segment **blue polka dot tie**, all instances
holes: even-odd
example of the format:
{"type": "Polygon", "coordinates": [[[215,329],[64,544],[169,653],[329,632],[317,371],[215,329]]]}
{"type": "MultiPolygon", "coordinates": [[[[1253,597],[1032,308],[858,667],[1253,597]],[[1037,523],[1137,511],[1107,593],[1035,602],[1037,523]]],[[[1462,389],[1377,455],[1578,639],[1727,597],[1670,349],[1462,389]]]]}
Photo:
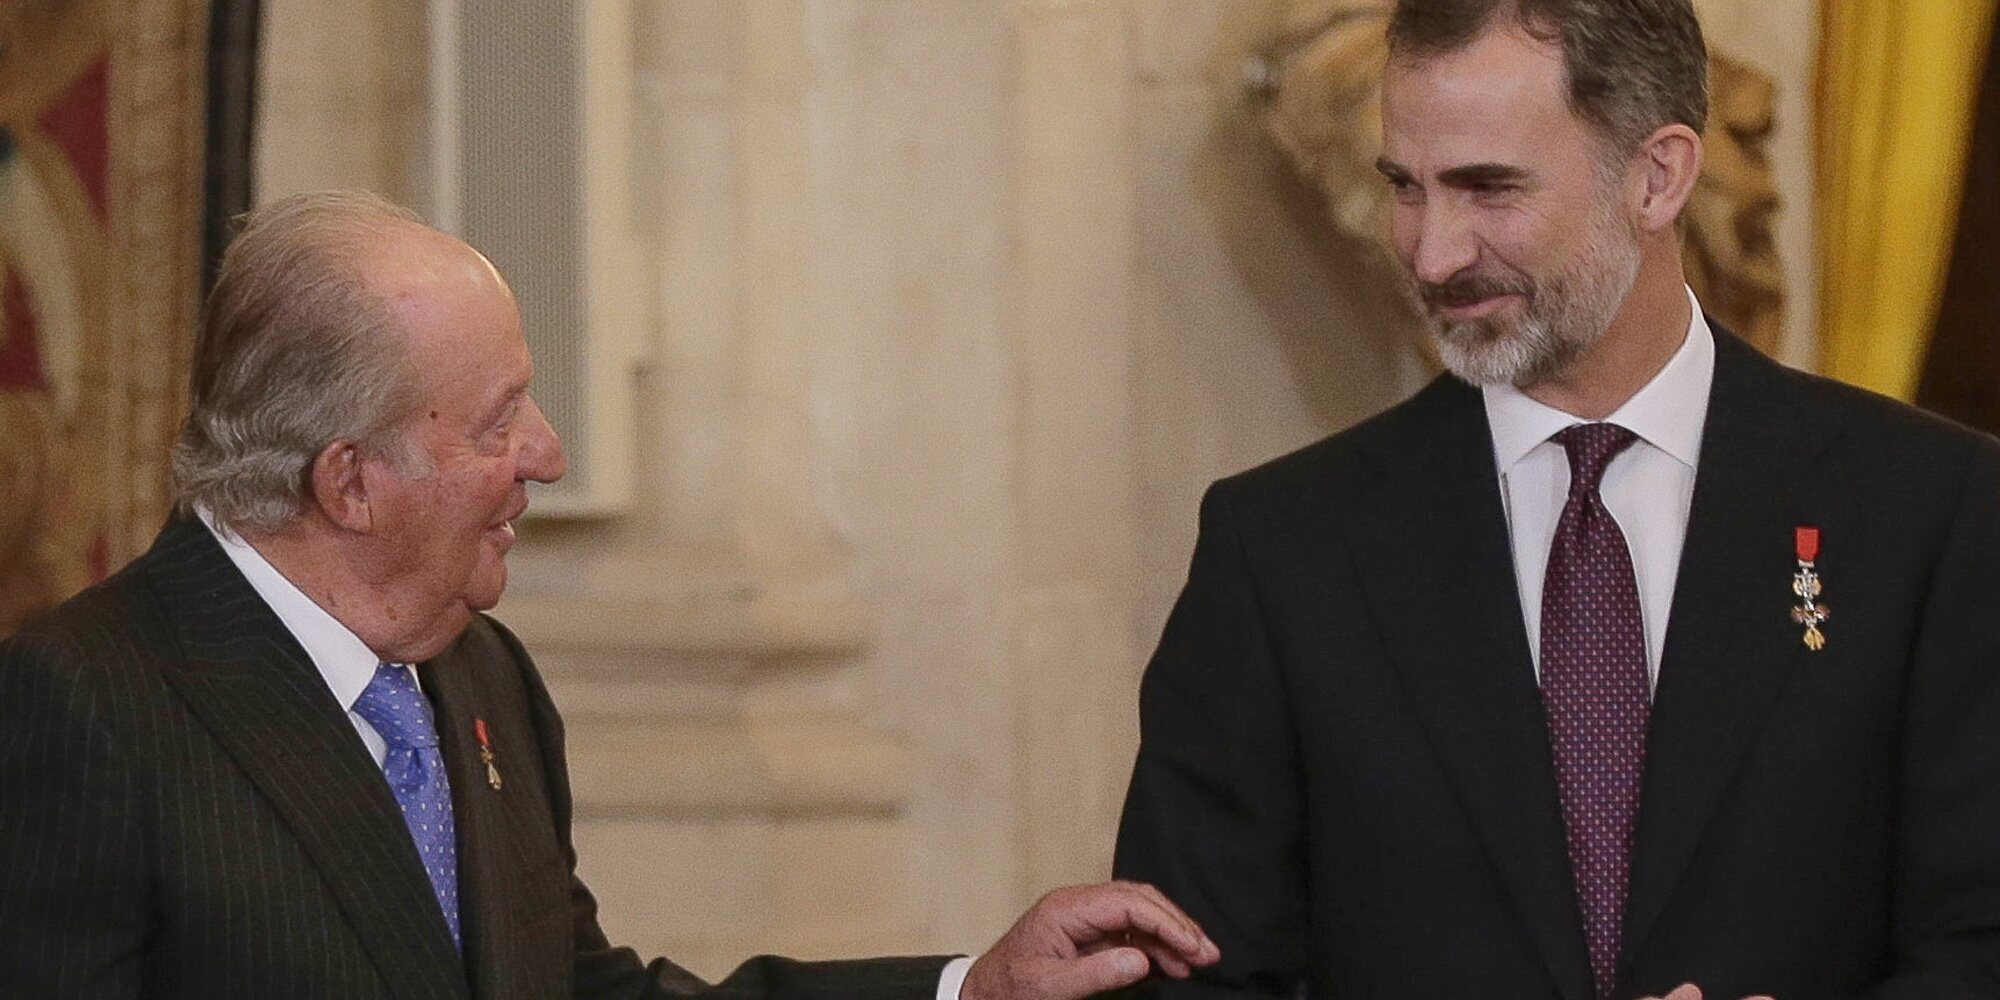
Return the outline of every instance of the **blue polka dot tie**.
{"type": "Polygon", "coordinates": [[[388,747],[382,767],[413,839],[455,943],[460,938],[455,833],[450,787],[429,705],[405,665],[382,664],[353,707],[382,737],[388,747]]]}
{"type": "Polygon", "coordinates": [[[1598,999],[1609,1000],[1614,990],[1650,708],[1643,620],[1634,571],[1624,535],[1601,499],[1598,486],[1609,462],[1637,439],[1633,432],[1609,423],[1573,425],[1553,437],[1567,452],[1572,480],[1556,530],[1544,579],[1540,632],[1540,679],[1572,869],[1598,999]]]}

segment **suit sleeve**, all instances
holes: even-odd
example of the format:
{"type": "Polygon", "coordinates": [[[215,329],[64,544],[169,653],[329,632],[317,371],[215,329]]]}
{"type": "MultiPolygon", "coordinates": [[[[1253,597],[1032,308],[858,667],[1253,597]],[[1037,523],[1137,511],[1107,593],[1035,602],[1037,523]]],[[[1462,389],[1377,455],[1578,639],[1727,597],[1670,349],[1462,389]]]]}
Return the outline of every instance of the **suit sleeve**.
{"type": "Polygon", "coordinates": [[[571,831],[573,806],[568,780],[562,721],[540,677],[512,633],[499,629],[521,666],[543,754],[552,811],[569,871],[574,950],[573,996],[590,1000],[666,1000],[670,998],[702,998],[706,1000],[831,1000],[866,996],[886,1000],[935,1000],[941,974],[950,957],[890,958],[824,962],[801,962],[769,955],[748,961],[720,983],[711,985],[662,957],[645,964],[633,949],[611,945],[600,926],[595,898],[576,873],[576,856],[571,831]]]}
{"type": "Polygon", "coordinates": [[[0,993],[34,997],[133,998],[141,996],[148,923],[146,840],[136,816],[138,795],[108,722],[104,696],[79,668],[78,659],[49,640],[18,637],[0,642],[0,929],[0,993]]]}
{"type": "Polygon", "coordinates": [[[1206,929],[1222,950],[1222,963],[1186,982],[1160,982],[1147,988],[1160,997],[1294,996],[1303,977],[1306,900],[1303,813],[1296,743],[1282,675],[1261,615],[1243,543],[1228,503],[1227,483],[1212,487],[1202,503],[1199,534],[1187,582],[1143,679],[1140,702],[1141,740],[1118,837],[1114,867],[1118,877],[1154,883],[1206,929]]]}
{"type": "Polygon", "coordinates": [[[1906,694],[1893,927],[1897,958],[1890,978],[1870,995],[1880,1000],[2000,996],[2000,595],[1995,575],[2000,569],[2000,447],[1983,440],[1977,445],[1925,604],[1906,694]]]}

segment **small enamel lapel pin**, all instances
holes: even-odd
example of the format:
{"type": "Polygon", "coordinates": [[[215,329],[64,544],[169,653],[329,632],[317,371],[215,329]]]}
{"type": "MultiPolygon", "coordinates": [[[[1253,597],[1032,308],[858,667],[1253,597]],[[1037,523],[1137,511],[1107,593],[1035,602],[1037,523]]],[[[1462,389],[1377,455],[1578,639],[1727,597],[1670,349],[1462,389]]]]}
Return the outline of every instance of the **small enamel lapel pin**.
{"type": "Polygon", "coordinates": [[[483,718],[475,718],[474,723],[475,736],[479,745],[479,758],[485,766],[488,783],[493,790],[498,791],[502,788],[502,779],[497,769],[487,724],[483,718]]]}
{"type": "Polygon", "coordinates": [[[1802,603],[1792,609],[1793,620],[1804,627],[1803,642],[1810,650],[1819,651],[1825,647],[1827,640],[1820,627],[1830,618],[1829,608],[1818,600],[1823,591],[1823,585],[1815,567],[1820,545],[1820,533],[1818,527],[1800,526],[1795,529],[1795,542],[1798,570],[1793,579],[1792,590],[1802,603]]]}

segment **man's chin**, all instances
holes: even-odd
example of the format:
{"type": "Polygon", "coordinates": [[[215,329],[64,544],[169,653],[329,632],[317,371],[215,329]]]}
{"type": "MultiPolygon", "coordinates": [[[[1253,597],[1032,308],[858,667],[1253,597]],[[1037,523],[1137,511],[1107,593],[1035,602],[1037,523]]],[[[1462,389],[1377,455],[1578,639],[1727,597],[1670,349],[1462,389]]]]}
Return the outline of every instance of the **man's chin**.
{"type": "Polygon", "coordinates": [[[465,605],[475,612],[490,610],[498,604],[507,584],[507,568],[503,557],[497,553],[488,553],[469,580],[464,592],[465,605]]]}
{"type": "Polygon", "coordinates": [[[490,588],[483,588],[468,594],[466,603],[468,608],[475,612],[489,611],[498,605],[504,589],[504,579],[500,583],[490,588]]]}
{"type": "Polygon", "coordinates": [[[1519,331],[1506,328],[1501,324],[1477,321],[1458,323],[1432,323],[1431,328],[1432,340],[1439,359],[1446,369],[1463,381],[1476,386],[1519,385],[1518,377],[1531,365],[1528,350],[1519,331]]]}
{"type": "Polygon", "coordinates": [[[1589,344],[1568,342],[1544,330],[1524,324],[1478,321],[1447,326],[1434,324],[1430,332],[1439,357],[1446,369],[1463,381],[1476,386],[1510,386],[1522,389],[1551,379],[1573,364],[1589,344]]]}

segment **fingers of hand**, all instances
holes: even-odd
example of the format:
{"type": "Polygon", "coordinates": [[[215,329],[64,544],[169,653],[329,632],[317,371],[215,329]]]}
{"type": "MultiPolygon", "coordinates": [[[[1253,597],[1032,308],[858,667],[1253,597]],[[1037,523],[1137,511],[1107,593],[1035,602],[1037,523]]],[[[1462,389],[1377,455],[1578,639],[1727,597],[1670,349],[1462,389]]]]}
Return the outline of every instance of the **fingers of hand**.
{"type": "MultiPolygon", "coordinates": [[[[1681,985],[1671,992],[1664,998],[1645,998],[1645,1000],[1702,1000],[1702,991],[1694,984],[1689,983],[1681,985]]],[[[1744,997],[1743,1000],[1774,1000],[1774,998],[1763,995],[1744,997]]]]}
{"type": "Polygon", "coordinates": [[[1130,883],[1154,901],[1159,908],[1175,917],[1187,931],[1197,953],[1189,959],[1199,965],[1212,964],[1220,958],[1219,948],[1200,926],[1177,905],[1154,886],[1144,883],[1130,883]]]}
{"type": "Polygon", "coordinates": [[[1142,933],[1118,934],[1094,943],[1081,946],[1078,953],[1088,956],[1118,948],[1135,948],[1144,952],[1152,962],[1154,968],[1174,978],[1185,978],[1192,973],[1191,966],[1174,947],[1150,935],[1142,933]]]}
{"type": "Polygon", "coordinates": [[[1182,962],[1195,965],[1214,964],[1220,952],[1192,920],[1152,887],[1131,883],[1110,883],[1104,885],[1072,888],[1051,893],[1040,905],[1050,906],[1053,916],[1078,945],[1109,939],[1129,931],[1147,935],[1172,947],[1182,962]]]}
{"type": "Polygon", "coordinates": [[[1042,979],[1052,1000],[1077,1000],[1132,985],[1145,977],[1150,968],[1146,955],[1137,948],[1117,947],[1068,961],[1052,963],[1047,974],[1042,979]]]}

